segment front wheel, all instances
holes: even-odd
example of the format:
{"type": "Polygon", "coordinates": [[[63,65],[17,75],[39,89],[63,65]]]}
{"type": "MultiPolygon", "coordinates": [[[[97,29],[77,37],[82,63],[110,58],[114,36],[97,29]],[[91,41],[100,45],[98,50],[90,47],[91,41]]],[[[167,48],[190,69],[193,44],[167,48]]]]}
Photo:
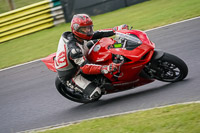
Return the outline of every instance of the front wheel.
{"type": "Polygon", "coordinates": [[[91,100],[85,97],[83,93],[72,90],[74,89],[68,88],[64,85],[62,83],[59,79],[58,76],[55,81],[55,84],[58,91],[61,95],[70,100],[75,102],[82,103],[88,103],[93,102],[99,100],[101,96],[97,97],[99,98],[93,99],[91,100]]]}
{"type": "Polygon", "coordinates": [[[158,80],[166,82],[175,82],[183,80],[187,75],[188,73],[188,68],[184,61],[179,58],[176,56],[168,53],[164,53],[164,54],[161,58],[157,60],[153,60],[151,63],[151,71],[153,75],[153,77],[157,79],[158,80]]]}

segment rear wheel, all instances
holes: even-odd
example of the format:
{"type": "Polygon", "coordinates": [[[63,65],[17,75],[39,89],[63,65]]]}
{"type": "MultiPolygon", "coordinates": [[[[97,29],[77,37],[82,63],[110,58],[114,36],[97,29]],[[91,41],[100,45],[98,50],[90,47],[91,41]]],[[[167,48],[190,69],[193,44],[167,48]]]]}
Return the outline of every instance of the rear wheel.
{"type": "Polygon", "coordinates": [[[152,60],[150,68],[151,68],[151,72],[153,75],[153,77],[161,81],[168,82],[176,82],[182,80],[187,76],[188,72],[188,68],[184,61],[179,58],[178,57],[168,53],[164,53],[164,54],[161,58],[157,60],[152,60]]]}

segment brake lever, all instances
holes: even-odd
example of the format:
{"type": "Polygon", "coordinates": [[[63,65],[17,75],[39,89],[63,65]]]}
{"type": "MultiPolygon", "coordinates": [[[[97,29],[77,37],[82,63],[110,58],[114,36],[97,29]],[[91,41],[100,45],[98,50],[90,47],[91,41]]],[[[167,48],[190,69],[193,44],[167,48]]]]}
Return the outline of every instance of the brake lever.
{"type": "Polygon", "coordinates": [[[120,69],[121,71],[121,67],[124,63],[124,59],[120,64],[119,66],[118,73],[114,75],[112,73],[113,76],[119,78],[125,76],[123,75],[119,76],[121,75],[117,76],[119,75],[116,75],[121,73],[120,69]]]}

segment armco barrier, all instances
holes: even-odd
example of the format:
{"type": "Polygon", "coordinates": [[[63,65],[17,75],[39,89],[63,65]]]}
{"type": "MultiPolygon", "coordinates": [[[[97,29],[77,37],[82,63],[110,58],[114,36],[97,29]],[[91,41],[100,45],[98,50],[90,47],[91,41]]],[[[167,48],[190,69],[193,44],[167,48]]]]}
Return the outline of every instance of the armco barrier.
{"type": "Polygon", "coordinates": [[[51,27],[57,24],[64,22],[64,17],[61,5],[59,0],[54,0],[50,1],[46,0],[41,2],[40,2],[21,8],[8,12],[1,14],[0,15],[0,43],[19,37],[27,34],[51,27]]]}

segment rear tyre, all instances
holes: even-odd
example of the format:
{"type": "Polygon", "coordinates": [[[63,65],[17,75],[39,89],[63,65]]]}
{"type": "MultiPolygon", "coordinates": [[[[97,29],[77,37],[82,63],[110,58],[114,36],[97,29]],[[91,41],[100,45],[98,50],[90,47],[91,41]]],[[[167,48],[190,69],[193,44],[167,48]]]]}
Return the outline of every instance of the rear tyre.
{"type": "Polygon", "coordinates": [[[86,98],[86,96],[84,96],[84,94],[80,92],[78,92],[70,88],[69,88],[62,84],[63,83],[59,80],[58,76],[55,81],[55,84],[58,91],[61,95],[70,100],[75,102],[82,103],[88,103],[93,102],[99,100],[101,96],[100,96],[97,98],[91,100],[86,98]]]}
{"type": "Polygon", "coordinates": [[[161,58],[157,60],[153,60],[151,63],[151,68],[154,79],[155,77],[158,80],[166,82],[175,82],[183,80],[187,75],[188,73],[188,68],[184,61],[179,58],[176,56],[168,53],[164,53],[164,54],[161,58]]]}

